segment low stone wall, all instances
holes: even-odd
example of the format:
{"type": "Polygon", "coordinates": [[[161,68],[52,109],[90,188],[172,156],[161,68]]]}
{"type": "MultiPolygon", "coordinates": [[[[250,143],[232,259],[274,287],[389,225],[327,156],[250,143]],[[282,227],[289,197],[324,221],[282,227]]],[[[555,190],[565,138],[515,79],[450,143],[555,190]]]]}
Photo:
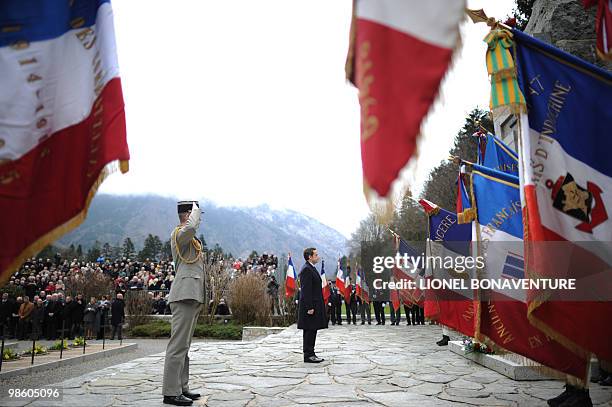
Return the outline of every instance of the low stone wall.
{"type": "Polygon", "coordinates": [[[516,363],[499,355],[490,355],[477,352],[465,353],[463,345],[460,341],[451,341],[449,344],[449,350],[479,364],[497,372],[511,379],[519,381],[550,380],[551,378],[541,374],[534,368],[516,363]]]}
{"type": "Polygon", "coordinates": [[[250,327],[244,326],[242,333],[242,340],[245,341],[261,338],[272,334],[276,334],[281,332],[286,328],[282,327],[250,327]]]}
{"type": "Polygon", "coordinates": [[[63,352],[63,359],[59,359],[59,351],[51,352],[47,355],[35,356],[34,365],[31,365],[31,361],[30,357],[26,356],[21,359],[16,361],[4,362],[0,374],[0,379],[33,373],[46,370],[51,370],[66,366],[70,366],[115,355],[119,353],[130,352],[136,350],[138,345],[135,343],[124,343],[122,345],[107,343],[106,349],[102,350],[102,344],[97,344],[86,347],[86,353],[82,355],[82,348],[72,348],[63,352]]]}

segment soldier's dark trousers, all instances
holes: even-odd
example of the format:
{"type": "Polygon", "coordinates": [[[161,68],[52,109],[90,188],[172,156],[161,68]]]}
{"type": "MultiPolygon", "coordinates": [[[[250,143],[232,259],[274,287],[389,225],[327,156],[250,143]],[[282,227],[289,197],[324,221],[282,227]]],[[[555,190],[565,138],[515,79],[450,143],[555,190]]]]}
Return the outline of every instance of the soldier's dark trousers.
{"type": "Polygon", "coordinates": [[[366,315],[367,317],[367,322],[371,324],[371,312],[370,303],[362,302],[361,303],[359,307],[360,309],[361,320],[362,322],[366,322],[366,315]]]}

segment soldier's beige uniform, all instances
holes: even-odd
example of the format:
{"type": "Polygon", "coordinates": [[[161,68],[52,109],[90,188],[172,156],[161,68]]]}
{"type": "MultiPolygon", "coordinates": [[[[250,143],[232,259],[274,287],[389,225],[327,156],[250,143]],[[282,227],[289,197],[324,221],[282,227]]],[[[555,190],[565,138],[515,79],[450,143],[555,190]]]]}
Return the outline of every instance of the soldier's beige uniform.
{"type": "Polygon", "coordinates": [[[179,249],[183,260],[190,261],[196,257],[197,253],[192,241],[196,234],[200,223],[200,209],[194,204],[192,211],[185,225],[171,233],[171,248],[175,265],[176,275],[171,287],[168,301],[172,313],[171,324],[171,337],[167,346],[165,362],[162,395],[167,396],[177,396],[189,390],[188,382],[189,378],[189,363],[188,352],[201,306],[204,301],[204,275],[203,260],[201,256],[195,262],[190,264],[183,262],[177,252],[179,249]]]}

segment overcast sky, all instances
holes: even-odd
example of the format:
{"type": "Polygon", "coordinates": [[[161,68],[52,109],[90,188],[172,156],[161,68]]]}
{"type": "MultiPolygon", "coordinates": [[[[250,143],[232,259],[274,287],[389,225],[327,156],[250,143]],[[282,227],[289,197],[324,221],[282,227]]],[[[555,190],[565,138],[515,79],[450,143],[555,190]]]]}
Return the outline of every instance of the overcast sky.
{"type": "MultiPolygon", "coordinates": [[[[311,216],[349,236],[369,211],[363,195],[359,135],[359,108],[356,90],[345,82],[344,69],[351,12],[351,0],[115,0],[113,4],[121,75],[126,106],[128,141],[131,153],[130,172],[124,175],[114,174],[102,185],[101,192],[117,194],[156,194],[184,199],[205,198],[222,205],[249,206],[267,204],[274,208],[290,208],[311,216]]],[[[466,20],[462,27],[463,49],[442,89],[442,98],[426,124],[416,167],[402,175],[418,190],[433,167],[446,158],[454,137],[472,107],[488,107],[489,85],[486,71],[484,38],[488,28],[483,24],[474,25],[466,20]]],[[[501,19],[510,13],[514,5],[512,0],[485,1],[467,0],[470,8],[484,8],[489,15],[501,19]]]]}

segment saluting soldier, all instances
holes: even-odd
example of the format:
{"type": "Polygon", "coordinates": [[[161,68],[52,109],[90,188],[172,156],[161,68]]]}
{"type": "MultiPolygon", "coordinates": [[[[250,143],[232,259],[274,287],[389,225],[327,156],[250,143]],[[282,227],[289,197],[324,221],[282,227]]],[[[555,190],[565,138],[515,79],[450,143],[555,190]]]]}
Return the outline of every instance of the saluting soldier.
{"type": "Polygon", "coordinates": [[[162,393],[164,397],[163,402],[167,404],[186,406],[191,405],[193,401],[200,398],[200,394],[190,392],[188,383],[189,379],[189,362],[188,351],[190,347],[197,319],[204,301],[204,262],[202,254],[202,243],[196,237],[200,222],[201,215],[198,202],[193,201],[180,201],[178,205],[178,213],[180,224],[171,234],[171,249],[176,271],[176,276],[170,290],[168,301],[172,313],[171,324],[171,335],[166,352],[162,393]]]}

